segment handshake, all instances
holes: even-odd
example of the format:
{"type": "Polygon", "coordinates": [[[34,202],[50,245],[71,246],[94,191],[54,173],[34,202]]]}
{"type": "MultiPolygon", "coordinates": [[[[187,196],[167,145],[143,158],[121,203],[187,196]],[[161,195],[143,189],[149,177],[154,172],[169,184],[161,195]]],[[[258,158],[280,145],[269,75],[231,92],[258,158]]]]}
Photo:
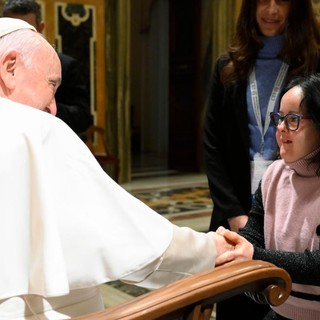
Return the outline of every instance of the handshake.
{"type": "Polygon", "coordinates": [[[252,260],[254,251],[253,245],[247,240],[241,236],[237,233],[224,228],[225,227],[219,227],[213,234],[214,239],[216,244],[217,251],[217,255],[215,263],[215,266],[223,265],[223,264],[234,261],[239,261],[252,260]]]}

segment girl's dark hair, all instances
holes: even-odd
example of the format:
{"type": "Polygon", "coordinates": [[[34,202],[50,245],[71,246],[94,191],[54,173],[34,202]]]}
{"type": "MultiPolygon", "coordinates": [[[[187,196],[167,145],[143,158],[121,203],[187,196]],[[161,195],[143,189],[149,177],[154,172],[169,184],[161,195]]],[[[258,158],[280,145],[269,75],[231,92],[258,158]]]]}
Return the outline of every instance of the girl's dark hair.
{"type": "Polygon", "coordinates": [[[317,125],[320,132],[320,73],[316,73],[306,76],[299,76],[291,80],[288,85],[284,88],[283,93],[284,94],[295,86],[299,86],[302,90],[303,94],[303,98],[300,104],[300,107],[303,112],[304,113],[312,117],[313,122],[317,125]]]}
{"type": "MultiPolygon", "coordinates": [[[[287,25],[284,34],[284,45],[279,58],[288,63],[290,67],[289,78],[299,75],[306,75],[315,72],[318,64],[320,43],[320,34],[319,27],[314,14],[311,0],[291,0],[291,5],[287,25]]],[[[256,20],[256,4],[257,0],[243,0],[236,26],[236,30],[228,51],[231,60],[228,65],[224,68],[222,75],[222,80],[225,85],[238,81],[246,81],[250,73],[259,50],[263,45],[260,32],[256,20]]]]}
{"type": "MultiPolygon", "coordinates": [[[[303,113],[311,116],[313,121],[317,127],[320,132],[320,73],[315,73],[317,74],[313,74],[306,76],[301,76],[297,77],[290,81],[288,85],[284,88],[283,94],[284,94],[295,86],[299,86],[302,90],[303,94],[303,97],[300,104],[300,108],[303,113]]],[[[317,175],[320,176],[320,150],[311,160],[312,163],[318,163],[319,165],[317,171],[317,175]]]]}

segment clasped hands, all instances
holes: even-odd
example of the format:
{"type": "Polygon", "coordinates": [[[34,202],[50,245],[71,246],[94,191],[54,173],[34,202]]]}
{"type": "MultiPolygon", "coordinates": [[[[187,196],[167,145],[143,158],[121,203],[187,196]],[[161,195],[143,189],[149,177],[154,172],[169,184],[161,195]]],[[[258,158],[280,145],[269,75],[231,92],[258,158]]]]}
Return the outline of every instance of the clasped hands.
{"type": "Polygon", "coordinates": [[[252,244],[247,240],[241,236],[237,233],[224,228],[225,227],[219,227],[214,234],[215,242],[216,242],[217,254],[215,265],[218,266],[236,260],[241,261],[248,260],[252,260],[253,254],[254,249],[252,244]]]}

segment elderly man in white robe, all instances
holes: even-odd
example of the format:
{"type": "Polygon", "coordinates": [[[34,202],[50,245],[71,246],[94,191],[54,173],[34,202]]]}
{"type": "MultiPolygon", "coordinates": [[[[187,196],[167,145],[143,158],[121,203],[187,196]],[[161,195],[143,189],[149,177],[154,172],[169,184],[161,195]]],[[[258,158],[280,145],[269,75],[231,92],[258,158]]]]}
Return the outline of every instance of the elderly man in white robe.
{"type": "Polygon", "coordinates": [[[49,43],[26,22],[18,19],[0,18],[0,213],[1,220],[0,227],[0,319],[65,319],[104,309],[98,288],[99,284],[119,279],[150,288],[156,288],[179,279],[214,267],[216,258],[220,253],[234,248],[214,232],[200,233],[188,228],[175,226],[128,193],[112,180],[100,167],[86,146],[69,127],[56,117],[55,92],[61,81],[60,63],[56,53],[49,43]]]}

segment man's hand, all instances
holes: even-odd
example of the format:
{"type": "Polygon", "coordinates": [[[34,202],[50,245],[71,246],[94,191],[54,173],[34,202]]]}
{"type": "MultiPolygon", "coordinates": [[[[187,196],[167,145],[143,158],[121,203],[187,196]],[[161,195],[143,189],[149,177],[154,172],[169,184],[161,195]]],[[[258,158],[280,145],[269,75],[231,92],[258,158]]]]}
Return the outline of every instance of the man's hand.
{"type": "Polygon", "coordinates": [[[218,255],[216,259],[216,266],[232,261],[236,260],[241,261],[248,260],[252,260],[254,250],[252,244],[243,237],[235,232],[229,230],[222,227],[220,227],[216,230],[217,235],[223,236],[226,242],[234,245],[233,249],[228,249],[224,252],[218,251],[218,255]]]}
{"type": "Polygon", "coordinates": [[[213,235],[217,251],[217,257],[218,257],[226,252],[234,250],[234,244],[228,240],[222,235],[219,234],[215,232],[212,233],[213,235]]]}

